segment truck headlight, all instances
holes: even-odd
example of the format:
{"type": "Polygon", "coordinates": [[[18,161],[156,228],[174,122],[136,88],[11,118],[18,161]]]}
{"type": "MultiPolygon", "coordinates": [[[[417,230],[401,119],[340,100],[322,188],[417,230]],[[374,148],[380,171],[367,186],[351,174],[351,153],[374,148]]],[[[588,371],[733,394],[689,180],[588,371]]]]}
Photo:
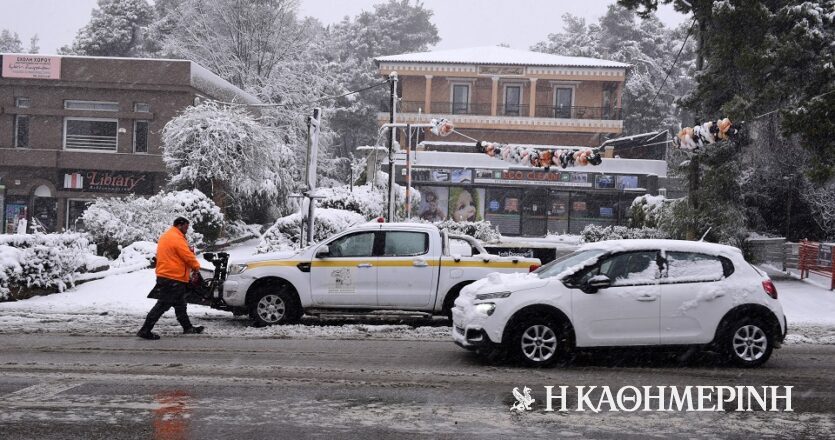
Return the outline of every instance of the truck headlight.
{"type": "Polygon", "coordinates": [[[492,315],[496,307],[494,303],[483,303],[475,305],[475,309],[476,311],[485,315],[490,316],[492,315]]]}
{"type": "Polygon", "coordinates": [[[500,291],[502,292],[497,292],[481,294],[476,295],[476,300],[486,300],[506,298],[510,296],[512,292],[508,291],[500,291]]]}
{"type": "Polygon", "coordinates": [[[247,265],[243,264],[230,264],[227,269],[227,274],[230,275],[237,275],[242,273],[247,269],[247,265]]]}

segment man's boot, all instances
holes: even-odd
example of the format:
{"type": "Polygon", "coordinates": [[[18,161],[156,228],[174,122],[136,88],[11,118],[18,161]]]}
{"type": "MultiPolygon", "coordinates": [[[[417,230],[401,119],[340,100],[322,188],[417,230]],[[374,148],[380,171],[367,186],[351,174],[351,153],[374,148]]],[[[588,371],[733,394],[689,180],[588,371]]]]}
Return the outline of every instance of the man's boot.
{"type": "Polygon", "coordinates": [[[201,334],[204,330],[204,326],[193,326],[183,330],[184,335],[185,334],[201,334]]]}
{"type": "Polygon", "coordinates": [[[142,330],[141,328],[137,334],[138,337],[149,340],[156,340],[160,339],[160,336],[156,333],[144,329],[144,326],[142,330]]]}

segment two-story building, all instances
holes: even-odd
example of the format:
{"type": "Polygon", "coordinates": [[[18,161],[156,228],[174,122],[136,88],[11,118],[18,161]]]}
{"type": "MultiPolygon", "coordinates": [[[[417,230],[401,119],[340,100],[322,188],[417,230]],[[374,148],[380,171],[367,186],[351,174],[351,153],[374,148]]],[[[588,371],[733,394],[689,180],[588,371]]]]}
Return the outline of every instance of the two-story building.
{"type": "MultiPolygon", "coordinates": [[[[601,166],[537,169],[507,162],[477,152],[473,139],[517,145],[537,149],[599,147],[608,140],[618,138],[623,130],[621,96],[629,65],[601,59],[562,56],[490,46],[376,57],[379,74],[385,78],[395,71],[398,77],[396,123],[427,123],[433,119],[445,118],[452,122],[456,131],[442,138],[426,130],[419,132],[411,147],[411,175],[407,177],[404,154],[397,155],[396,182],[415,186],[423,195],[423,203],[411,214],[429,220],[490,220],[505,235],[540,236],[550,233],[578,233],[588,224],[610,225],[625,224],[627,207],[637,195],[658,192],[659,178],[666,178],[666,161],[660,160],[620,159],[610,147],[601,166]]],[[[377,116],[380,125],[390,121],[390,101],[384,100],[377,116]]],[[[408,139],[400,131],[398,142],[404,150],[408,139]]]]}
{"type": "Polygon", "coordinates": [[[28,218],[30,227],[35,222],[49,231],[77,228],[80,215],[94,198],[132,194],[149,195],[159,191],[166,178],[161,152],[161,133],[166,123],[187,107],[205,99],[248,104],[259,103],[256,99],[193,62],[184,60],[111,58],[18,54],[2,54],[0,74],[0,199],[2,227],[0,233],[13,233],[20,218],[28,218]]]}

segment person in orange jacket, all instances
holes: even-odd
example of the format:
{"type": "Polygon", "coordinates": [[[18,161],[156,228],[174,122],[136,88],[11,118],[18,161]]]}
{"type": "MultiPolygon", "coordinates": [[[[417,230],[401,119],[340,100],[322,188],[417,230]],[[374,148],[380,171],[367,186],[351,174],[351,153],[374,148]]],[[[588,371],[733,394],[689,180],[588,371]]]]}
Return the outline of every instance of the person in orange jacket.
{"type": "Polygon", "coordinates": [[[158,242],[156,258],[156,284],[155,288],[160,294],[158,301],[149,312],[143,326],[136,335],[144,339],[155,340],[161,337],[151,331],[155,324],[166,311],[173,307],[178,321],[183,328],[183,334],[198,334],[205,330],[203,326],[192,326],[187,313],[187,305],[185,298],[188,292],[187,288],[191,273],[200,270],[200,265],[194,253],[189,246],[185,235],[189,228],[189,221],[181,216],[174,220],[173,227],[163,233],[158,242]]]}

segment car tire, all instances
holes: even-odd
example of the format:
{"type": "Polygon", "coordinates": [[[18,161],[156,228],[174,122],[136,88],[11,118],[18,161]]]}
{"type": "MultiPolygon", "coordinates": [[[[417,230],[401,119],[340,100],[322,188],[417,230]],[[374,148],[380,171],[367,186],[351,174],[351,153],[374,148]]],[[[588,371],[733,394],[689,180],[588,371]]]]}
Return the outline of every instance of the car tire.
{"type": "Polygon", "coordinates": [[[272,287],[261,290],[255,296],[249,307],[249,315],[255,326],[264,326],[290,324],[298,323],[303,313],[296,297],[290,288],[286,286],[272,287]]]}
{"type": "Polygon", "coordinates": [[[514,327],[509,342],[508,351],[528,367],[549,367],[558,362],[564,362],[569,359],[571,350],[567,335],[568,330],[564,324],[553,318],[545,316],[533,316],[519,321],[514,327]]]}
{"type": "Polygon", "coordinates": [[[745,317],[734,321],[727,327],[721,342],[721,350],[725,356],[732,364],[745,368],[757,367],[765,363],[771,355],[774,347],[774,336],[770,328],[763,319],[755,317],[745,317]]]}

